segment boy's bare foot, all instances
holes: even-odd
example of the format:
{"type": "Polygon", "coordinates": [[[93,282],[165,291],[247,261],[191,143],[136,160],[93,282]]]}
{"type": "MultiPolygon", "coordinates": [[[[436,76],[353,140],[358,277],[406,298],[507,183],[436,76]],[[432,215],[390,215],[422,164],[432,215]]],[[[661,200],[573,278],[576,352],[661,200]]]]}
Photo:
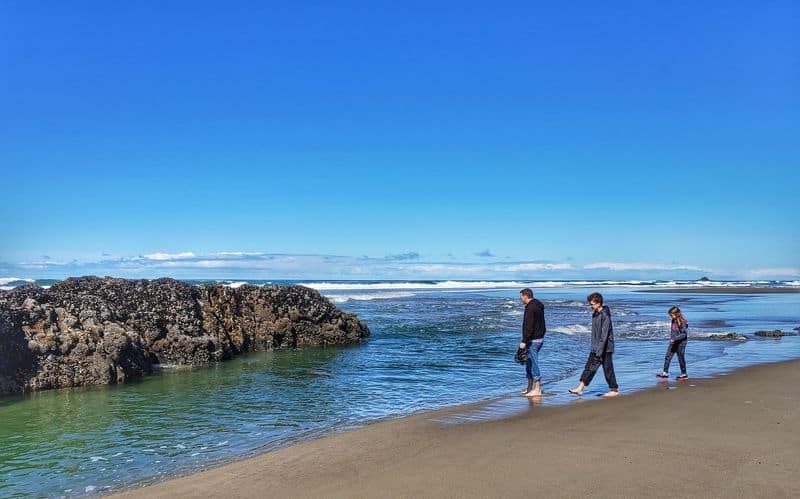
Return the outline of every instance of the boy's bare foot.
{"type": "Polygon", "coordinates": [[[619,395],[619,392],[616,390],[611,390],[603,395],[603,397],[615,397],[619,395]]]}
{"type": "Polygon", "coordinates": [[[582,395],[583,391],[584,390],[574,389],[569,389],[568,392],[573,394],[576,395],[582,395]]]}
{"type": "Polygon", "coordinates": [[[531,397],[539,397],[542,395],[541,391],[534,390],[530,392],[528,392],[526,396],[531,397]]]}
{"type": "Polygon", "coordinates": [[[524,390],[520,392],[522,394],[520,395],[527,396],[530,392],[530,390],[524,390]]]}

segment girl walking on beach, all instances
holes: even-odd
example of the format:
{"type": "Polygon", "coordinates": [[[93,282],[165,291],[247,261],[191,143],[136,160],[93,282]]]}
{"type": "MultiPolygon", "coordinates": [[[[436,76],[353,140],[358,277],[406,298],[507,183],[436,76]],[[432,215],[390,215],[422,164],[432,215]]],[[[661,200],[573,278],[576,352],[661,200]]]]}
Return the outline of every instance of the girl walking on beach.
{"type": "Polygon", "coordinates": [[[666,353],[663,371],[656,376],[663,378],[668,378],[669,365],[674,354],[677,353],[681,372],[677,379],[688,379],[686,368],[685,357],[685,350],[688,332],[688,322],[683,316],[681,311],[678,307],[674,306],[667,311],[671,318],[670,343],[666,353]]]}

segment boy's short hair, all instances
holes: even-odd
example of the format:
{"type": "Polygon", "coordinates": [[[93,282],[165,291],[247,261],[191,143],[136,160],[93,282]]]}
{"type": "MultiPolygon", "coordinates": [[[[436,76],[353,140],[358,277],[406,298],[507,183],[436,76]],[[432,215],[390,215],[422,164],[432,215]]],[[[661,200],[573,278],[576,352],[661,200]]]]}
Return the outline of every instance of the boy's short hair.
{"type": "Polygon", "coordinates": [[[520,295],[522,295],[528,298],[533,298],[533,293],[531,289],[529,288],[525,288],[520,291],[520,295]]]}
{"type": "Polygon", "coordinates": [[[601,294],[597,292],[595,292],[588,295],[587,300],[590,303],[594,301],[595,301],[602,305],[603,303],[603,298],[601,294]]]}

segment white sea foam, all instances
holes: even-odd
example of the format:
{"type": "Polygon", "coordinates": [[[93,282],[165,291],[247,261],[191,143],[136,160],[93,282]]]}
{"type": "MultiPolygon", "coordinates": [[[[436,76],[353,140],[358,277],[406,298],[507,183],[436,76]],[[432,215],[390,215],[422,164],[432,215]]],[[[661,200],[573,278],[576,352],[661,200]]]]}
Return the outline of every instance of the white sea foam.
{"type": "Polygon", "coordinates": [[[237,281],[239,282],[235,282],[224,284],[224,286],[236,289],[237,288],[241,287],[241,286],[249,284],[247,281],[237,281]]]}
{"type": "Polygon", "coordinates": [[[649,280],[645,281],[641,280],[607,280],[603,281],[571,281],[566,284],[568,285],[581,287],[602,286],[633,286],[656,285],[656,281],[649,280]]]}
{"type": "Polygon", "coordinates": [[[564,326],[559,326],[552,328],[548,328],[548,332],[560,333],[570,335],[575,334],[590,333],[591,329],[587,325],[583,324],[572,324],[564,326]]]}
{"type": "Polygon", "coordinates": [[[330,294],[325,296],[333,303],[343,303],[349,301],[360,301],[379,300],[399,298],[406,298],[415,296],[415,294],[410,292],[379,292],[375,293],[347,294],[330,294]]]}
{"type": "MultiPolygon", "coordinates": [[[[411,290],[430,291],[512,289],[520,289],[524,287],[529,287],[534,289],[549,288],[602,287],[627,287],[644,288],[648,287],[663,288],[728,287],[743,287],[766,284],[770,281],[679,281],[675,280],[665,281],[641,280],[569,281],[467,281],[449,280],[447,281],[417,282],[408,281],[404,282],[310,282],[300,284],[322,291],[386,290],[411,290]]],[[[800,285],[800,281],[789,281],[786,285],[800,285]]]]}
{"type": "Polygon", "coordinates": [[[96,490],[96,487],[92,485],[90,485],[85,487],[85,493],[90,493],[96,490]]]}
{"type": "Polygon", "coordinates": [[[193,367],[192,365],[184,364],[154,364],[151,366],[155,369],[192,369],[193,367]]]}
{"type": "Polygon", "coordinates": [[[353,282],[341,283],[321,282],[303,283],[302,285],[323,291],[372,290],[438,290],[461,289],[499,289],[523,287],[531,283],[515,281],[498,282],[484,281],[442,281],[438,282],[393,282],[361,283],[353,282]]]}
{"type": "Polygon", "coordinates": [[[90,458],[91,462],[105,461],[109,460],[107,458],[99,456],[93,456],[90,458]]]}
{"type": "Polygon", "coordinates": [[[644,338],[654,338],[669,337],[670,321],[638,321],[636,322],[616,322],[614,328],[616,334],[621,337],[644,338]]]}
{"type": "Polygon", "coordinates": [[[634,329],[641,330],[651,329],[656,328],[664,330],[668,330],[671,325],[671,321],[639,321],[637,322],[633,322],[623,323],[634,329]]]}
{"type": "Polygon", "coordinates": [[[549,306],[560,307],[586,308],[589,305],[585,302],[574,300],[545,300],[545,304],[549,306]]]}

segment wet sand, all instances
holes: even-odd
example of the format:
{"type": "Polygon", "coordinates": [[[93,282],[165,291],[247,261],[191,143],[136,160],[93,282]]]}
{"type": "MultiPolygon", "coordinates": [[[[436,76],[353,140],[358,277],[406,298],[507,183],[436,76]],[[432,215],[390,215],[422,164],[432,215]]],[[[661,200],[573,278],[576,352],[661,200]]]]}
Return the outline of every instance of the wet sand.
{"type": "Polygon", "coordinates": [[[460,497],[800,497],[800,360],[746,368],[718,378],[656,385],[654,389],[612,399],[582,398],[567,406],[543,407],[532,403],[527,413],[507,419],[454,425],[437,422],[440,418],[466,411],[463,407],[421,414],[397,420],[385,421],[268,453],[197,474],[130,491],[119,497],[460,497]]]}
{"type": "Polygon", "coordinates": [[[648,293],[671,293],[694,294],[789,294],[800,293],[800,288],[777,288],[755,287],[700,287],[698,288],[676,288],[637,290],[637,292],[648,293]]]}

